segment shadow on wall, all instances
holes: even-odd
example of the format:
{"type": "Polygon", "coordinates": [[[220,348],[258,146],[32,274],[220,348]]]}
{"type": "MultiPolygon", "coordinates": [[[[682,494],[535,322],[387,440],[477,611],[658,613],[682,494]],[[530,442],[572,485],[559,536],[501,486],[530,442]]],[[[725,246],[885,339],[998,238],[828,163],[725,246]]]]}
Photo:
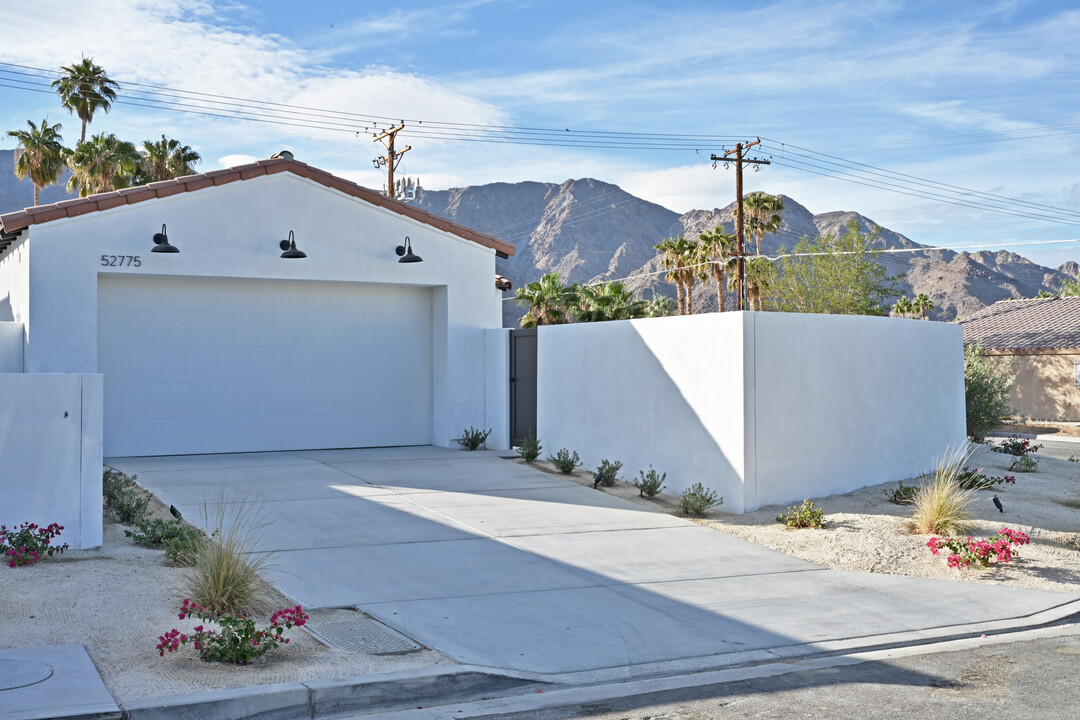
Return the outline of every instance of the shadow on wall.
{"type": "Polygon", "coordinates": [[[10,294],[0,297],[0,322],[12,322],[15,320],[10,298],[10,294]]]}

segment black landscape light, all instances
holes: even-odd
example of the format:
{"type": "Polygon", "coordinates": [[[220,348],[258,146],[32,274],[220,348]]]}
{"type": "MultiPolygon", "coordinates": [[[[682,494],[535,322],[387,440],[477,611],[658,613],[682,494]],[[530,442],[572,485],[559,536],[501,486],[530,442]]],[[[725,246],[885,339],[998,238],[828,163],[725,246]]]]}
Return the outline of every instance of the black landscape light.
{"type": "Polygon", "coordinates": [[[280,257],[288,259],[305,258],[307,257],[305,253],[297,249],[296,246],[294,237],[294,233],[291,229],[289,232],[288,239],[280,241],[279,246],[283,251],[280,257]]]}
{"type": "Polygon", "coordinates": [[[414,253],[411,246],[411,241],[409,237],[405,237],[405,245],[400,245],[396,247],[396,254],[400,256],[399,263],[417,263],[422,262],[422,258],[414,253]]]}
{"type": "Polygon", "coordinates": [[[153,240],[156,246],[150,251],[156,253],[179,253],[179,249],[169,243],[166,231],[166,224],[163,223],[160,233],[154,233],[153,240]]]}

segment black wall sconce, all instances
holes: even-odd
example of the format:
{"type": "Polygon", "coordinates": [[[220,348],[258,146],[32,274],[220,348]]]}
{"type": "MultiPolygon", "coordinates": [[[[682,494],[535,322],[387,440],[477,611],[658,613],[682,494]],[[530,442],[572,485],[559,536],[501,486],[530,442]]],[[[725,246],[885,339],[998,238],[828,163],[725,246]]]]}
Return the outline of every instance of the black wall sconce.
{"type": "Polygon", "coordinates": [[[296,248],[294,233],[291,229],[289,232],[288,239],[280,241],[279,246],[283,251],[280,257],[288,259],[301,258],[307,258],[306,254],[296,248]]]}
{"type": "Polygon", "coordinates": [[[400,245],[396,247],[396,254],[400,256],[399,263],[417,263],[423,261],[421,257],[413,253],[410,237],[405,237],[405,245],[400,245]]]}
{"type": "Polygon", "coordinates": [[[154,233],[153,240],[156,246],[150,251],[156,253],[178,253],[179,249],[170,244],[166,233],[166,224],[163,223],[160,233],[154,233]]]}

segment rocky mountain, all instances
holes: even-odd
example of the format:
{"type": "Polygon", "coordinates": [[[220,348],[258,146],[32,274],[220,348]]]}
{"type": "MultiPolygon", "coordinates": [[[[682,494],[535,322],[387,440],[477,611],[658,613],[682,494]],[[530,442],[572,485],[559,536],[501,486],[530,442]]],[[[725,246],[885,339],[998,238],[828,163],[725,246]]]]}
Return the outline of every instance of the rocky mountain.
{"type": "MultiPolygon", "coordinates": [[[[722,224],[730,232],[734,223],[734,204],[710,210],[692,210],[682,215],[632,195],[614,185],[587,178],[555,184],[534,182],[498,183],[439,191],[423,191],[416,202],[420,208],[516,244],[517,255],[497,262],[497,270],[519,287],[549,272],[557,272],[566,283],[631,278],[625,283],[642,297],[649,298],[658,293],[674,297],[674,286],[665,281],[654,246],[665,237],[683,235],[691,238],[722,224]]],[[[925,292],[936,307],[930,316],[942,320],[957,320],[1001,299],[1034,297],[1041,291],[1055,292],[1067,278],[1080,279],[1080,264],[1071,261],[1055,269],[1038,265],[1008,251],[967,253],[927,248],[898,233],[882,227],[879,242],[882,248],[914,248],[915,252],[883,254],[880,261],[890,276],[904,276],[896,285],[910,297],[925,292]]],[[[865,233],[876,225],[870,218],[847,210],[814,215],[793,198],[782,196],[785,204],[780,232],[764,237],[761,252],[775,255],[781,246],[792,247],[800,237],[842,233],[853,219],[865,233]]],[[[13,175],[13,150],[0,150],[0,213],[32,205],[33,186],[13,175]]],[[[718,306],[714,283],[698,285],[694,294],[695,311],[708,311],[718,306]]],[[[504,324],[514,327],[524,310],[510,300],[504,302],[504,324]]],[[[62,183],[42,191],[43,204],[68,199],[62,183]]]]}

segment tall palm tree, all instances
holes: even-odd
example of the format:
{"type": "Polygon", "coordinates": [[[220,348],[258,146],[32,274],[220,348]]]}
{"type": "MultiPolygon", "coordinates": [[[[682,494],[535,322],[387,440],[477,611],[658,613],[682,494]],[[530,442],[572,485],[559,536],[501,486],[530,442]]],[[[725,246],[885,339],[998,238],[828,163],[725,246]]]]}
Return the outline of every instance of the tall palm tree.
{"type": "Polygon", "coordinates": [[[908,314],[909,313],[913,312],[913,306],[906,296],[902,296],[896,301],[892,307],[892,312],[897,314],[906,319],[908,314]]]}
{"type": "Polygon", "coordinates": [[[699,243],[680,236],[665,239],[654,248],[661,253],[661,260],[663,267],[670,270],[664,278],[676,285],[679,315],[693,314],[693,289],[699,274],[697,266],[701,261],[699,243]]]}
{"type": "Polygon", "coordinates": [[[911,312],[919,312],[923,320],[927,320],[927,312],[934,310],[935,307],[930,299],[926,294],[920,293],[911,304],[911,312]]]}
{"type": "Polygon", "coordinates": [[[61,67],[61,76],[51,84],[59,96],[64,107],[79,117],[82,123],[82,129],[79,143],[85,142],[87,124],[92,121],[94,115],[99,109],[107,113],[111,108],[111,101],[115,100],[119,85],[107,76],[103,68],[95,64],[91,58],[83,57],[79,63],[61,67]]]}
{"type": "Polygon", "coordinates": [[[569,320],[567,316],[576,288],[568,288],[563,285],[557,273],[550,273],[545,275],[537,282],[528,283],[526,287],[517,289],[514,299],[520,304],[527,304],[529,309],[521,321],[521,328],[530,328],[545,325],[566,324],[569,320]]]}
{"type": "Polygon", "coordinates": [[[782,222],[781,214],[784,207],[783,201],[780,197],[768,194],[761,191],[756,191],[744,196],[744,207],[746,211],[746,230],[754,235],[756,242],[756,254],[761,256],[761,242],[765,234],[774,233],[780,229],[782,222]]]}
{"type": "Polygon", "coordinates": [[[178,140],[166,138],[163,134],[160,141],[144,140],[141,160],[135,184],[141,184],[172,179],[194,174],[194,165],[201,160],[201,156],[189,146],[180,144],[178,140]]]}
{"type": "Polygon", "coordinates": [[[100,133],[81,143],[68,156],[68,165],[73,172],[68,184],[68,192],[78,191],[81,197],[127,187],[138,170],[140,155],[132,143],[120,140],[113,134],[100,133]]]}
{"type": "Polygon", "coordinates": [[[758,256],[746,259],[746,272],[747,292],[749,296],[750,309],[763,310],[763,298],[769,292],[776,280],[777,272],[775,264],[767,258],[758,256]]]}
{"type": "Polygon", "coordinates": [[[66,150],[63,146],[60,132],[61,124],[48,125],[47,119],[43,119],[39,126],[28,120],[29,130],[20,130],[8,131],[7,135],[18,140],[15,156],[14,172],[21,179],[30,178],[34,186],[34,206],[40,204],[40,192],[42,188],[56,183],[63,168],[66,150]]]}
{"type": "Polygon", "coordinates": [[[645,317],[646,307],[645,301],[635,299],[633,294],[622,282],[613,281],[582,286],[576,299],[574,311],[578,320],[585,322],[631,319],[645,317]]]}
{"type": "Polygon", "coordinates": [[[699,235],[699,242],[705,261],[710,263],[702,277],[703,282],[710,274],[716,284],[718,299],[718,312],[724,312],[726,308],[726,273],[732,269],[737,261],[734,257],[737,242],[736,235],[725,233],[722,226],[718,226],[712,230],[699,235]]]}

